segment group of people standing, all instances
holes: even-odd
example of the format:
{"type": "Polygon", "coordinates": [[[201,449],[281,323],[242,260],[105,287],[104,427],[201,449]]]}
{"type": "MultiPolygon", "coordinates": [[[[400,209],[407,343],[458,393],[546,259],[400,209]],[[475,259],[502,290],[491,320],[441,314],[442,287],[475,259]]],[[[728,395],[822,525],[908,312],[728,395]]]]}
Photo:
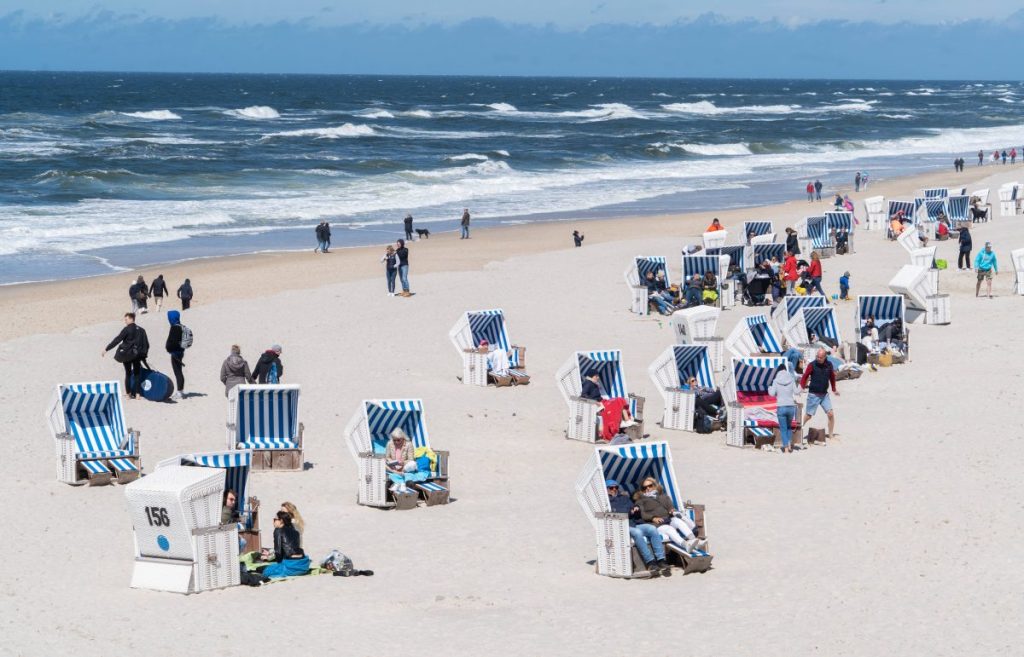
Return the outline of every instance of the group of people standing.
{"type": "Polygon", "coordinates": [[[815,181],[807,183],[806,188],[807,198],[808,202],[819,201],[821,200],[821,192],[823,188],[821,181],[816,179],[815,181]]]}
{"type": "MultiPolygon", "coordinates": [[[[998,163],[1001,161],[1004,166],[1009,158],[1011,165],[1015,163],[1017,155],[1017,149],[1013,146],[1009,152],[1005,149],[993,151],[992,156],[993,163],[998,163]]],[[[978,160],[978,166],[982,166],[984,164],[985,154],[980,148],[977,154],[978,160]]],[[[961,162],[959,170],[963,171],[963,161],[961,157],[961,162]]]]}
{"type": "MultiPolygon", "coordinates": [[[[162,274],[156,277],[151,284],[147,284],[143,276],[139,275],[130,286],[128,292],[131,304],[131,314],[143,314],[148,313],[148,299],[153,299],[158,311],[162,310],[164,297],[169,295],[169,289],[162,274]]],[[[189,278],[186,278],[184,282],[177,290],[176,294],[182,305],[182,310],[188,310],[194,294],[189,278]]]]}

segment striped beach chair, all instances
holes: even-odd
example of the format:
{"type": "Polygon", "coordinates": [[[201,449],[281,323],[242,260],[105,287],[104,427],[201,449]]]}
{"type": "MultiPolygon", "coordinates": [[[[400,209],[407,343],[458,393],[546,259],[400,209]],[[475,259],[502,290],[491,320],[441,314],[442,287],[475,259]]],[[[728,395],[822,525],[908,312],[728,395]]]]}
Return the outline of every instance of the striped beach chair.
{"type": "Polygon", "coordinates": [[[726,256],[730,259],[726,269],[727,273],[733,267],[737,267],[741,272],[751,267],[752,250],[748,247],[741,245],[728,245],[730,246],[715,247],[711,248],[706,251],[706,255],[711,256],[726,256]]]}
{"type": "Polygon", "coordinates": [[[737,358],[770,354],[779,354],[783,351],[781,343],[767,316],[762,313],[741,318],[725,341],[726,350],[737,358]]]}
{"type": "MultiPolygon", "coordinates": [[[[448,503],[450,499],[449,466],[450,452],[431,449],[422,401],[418,399],[378,399],[362,401],[345,429],[346,444],[359,470],[357,502],[362,505],[386,508],[415,509],[421,494],[429,506],[448,503]],[[387,471],[385,453],[391,432],[401,428],[410,438],[417,453],[429,449],[436,457],[427,467],[421,467],[414,473],[399,474],[387,471]],[[406,483],[410,492],[402,493],[389,490],[389,482],[406,483]]],[[[417,458],[417,462],[430,458],[428,454],[417,458]]]]}
{"type": "Polygon", "coordinates": [[[449,333],[450,340],[463,360],[462,382],[467,385],[487,386],[489,382],[514,383],[528,383],[529,379],[526,373],[525,347],[512,344],[508,336],[509,332],[503,310],[498,309],[468,311],[462,314],[449,333]],[[508,354],[510,368],[508,381],[500,381],[489,373],[488,353],[479,348],[485,340],[488,345],[488,350],[502,350],[508,354]]]}
{"type": "Polygon", "coordinates": [[[597,372],[605,398],[625,398],[636,424],[625,431],[633,440],[643,437],[643,411],[645,399],[629,392],[623,372],[621,354],[619,350],[575,351],[556,374],[556,381],[568,408],[568,417],[566,433],[567,438],[594,443],[600,439],[600,412],[603,408],[602,403],[580,398],[583,378],[588,372],[597,372]]]}
{"type": "MultiPolygon", "coordinates": [[[[625,578],[650,577],[631,542],[628,517],[624,514],[612,513],[605,482],[614,479],[626,494],[632,495],[645,477],[652,477],[660,483],[676,508],[690,517],[696,525],[696,536],[706,540],[707,530],[705,507],[682,498],[675,476],[671,453],[665,441],[624,445],[596,447],[574,484],[577,498],[594,531],[597,554],[596,572],[600,575],[625,578]]],[[[667,556],[683,567],[685,573],[707,571],[711,566],[712,557],[708,552],[697,550],[689,554],[665,542],[667,556]]]]}
{"type": "Polygon", "coordinates": [[[698,386],[705,388],[715,388],[712,363],[706,345],[673,345],[666,349],[648,368],[648,374],[663,398],[664,406],[662,421],[662,426],[667,429],[693,431],[695,405],[694,396],[697,391],[682,387],[692,377],[696,378],[698,386]]]}
{"type": "Polygon", "coordinates": [[[750,239],[772,234],[772,241],[774,241],[774,236],[775,230],[773,221],[768,220],[753,220],[743,222],[743,240],[745,244],[750,239]]]}
{"type": "Polygon", "coordinates": [[[735,296],[734,291],[724,280],[728,275],[728,268],[732,258],[728,256],[692,255],[682,256],[683,286],[696,274],[702,278],[709,270],[716,276],[718,301],[715,305],[723,309],[735,306],[735,296]]]}
{"type": "Polygon", "coordinates": [[[766,260],[770,261],[772,258],[776,258],[779,263],[783,262],[786,249],[786,245],[779,243],[754,244],[751,249],[753,256],[752,261],[752,265],[755,270],[761,263],[766,260]]]}
{"type": "Polygon", "coordinates": [[[634,257],[630,265],[624,273],[624,277],[631,294],[631,311],[636,314],[645,316],[649,314],[650,307],[648,290],[644,282],[648,273],[656,275],[660,271],[664,272],[666,287],[671,285],[670,273],[664,256],[638,256],[634,257]]]}
{"type": "Polygon", "coordinates": [[[59,384],[47,412],[47,421],[55,442],[57,461],[57,480],[72,485],[101,485],[110,483],[113,478],[123,484],[138,478],[142,467],[139,449],[139,432],[126,427],[123,409],[120,383],[115,381],[59,384]]]}
{"type": "Polygon", "coordinates": [[[841,337],[836,320],[834,307],[829,306],[823,307],[808,307],[800,308],[788,321],[783,332],[788,346],[801,350],[804,361],[809,362],[815,357],[818,347],[812,336],[819,338],[826,337],[835,341],[838,346],[842,344],[841,337]]]}
{"type": "Polygon", "coordinates": [[[904,324],[904,337],[907,349],[906,355],[909,361],[910,330],[906,323],[906,308],[904,296],[900,294],[886,294],[884,295],[858,295],[855,313],[855,324],[854,337],[859,340],[861,336],[861,330],[869,318],[873,318],[877,330],[898,319],[904,324]]]}
{"type": "Polygon", "coordinates": [[[899,212],[902,211],[904,215],[912,224],[916,225],[916,218],[915,216],[917,208],[914,201],[902,201],[890,200],[888,203],[888,209],[885,221],[886,221],[885,229],[884,233],[888,239],[893,239],[896,237],[892,232],[889,224],[894,216],[899,212]]]}
{"type": "Polygon", "coordinates": [[[824,216],[817,216],[815,217],[808,217],[806,227],[810,250],[817,251],[822,258],[831,257],[834,253],[834,242],[827,218],[824,216]]]}
{"type": "Polygon", "coordinates": [[[944,199],[949,196],[948,188],[930,188],[921,190],[923,198],[931,200],[932,199],[944,199]]]}
{"type": "Polygon", "coordinates": [[[809,296],[805,296],[787,295],[781,299],[778,305],[772,310],[771,319],[774,326],[778,334],[784,335],[786,326],[789,321],[801,308],[816,307],[824,307],[828,306],[827,299],[821,295],[809,296]]]}
{"type": "Polygon", "coordinates": [[[718,308],[707,306],[700,306],[676,310],[670,319],[676,344],[684,345],[689,344],[702,345],[707,347],[713,371],[722,371],[724,367],[724,342],[722,338],[717,336],[717,323],[722,310],[718,308]]]}
{"type": "MultiPolygon", "coordinates": [[[[768,389],[779,367],[787,365],[784,357],[733,358],[728,376],[722,387],[723,397],[727,403],[728,415],[726,443],[731,446],[742,447],[747,444],[758,446],[774,443],[778,432],[778,421],[772,419],[777,407],[776,400],[768,394],[768,389]]],[[[794,440],[800,442],[800,429],[798,424],[800,416],[800,404],[793,424],[794,440]]]]}
{"type": "Polygon", "coordinates": [[[227,468],[209,467],[191,467],[171,462],[158,467],[153,473],[126,486],[125,493],[132,522],[135,546],[135,560],[130,587],[187,594],[240,585],[239,550],[239,532],[237,523],[220,524],[227,468]]]}
{"type": "Polygon", "coordinates": [[[832,241],[832,245],[835,246],[835,234],[841,229],[845,229],[848,234],[848,246],[850,254],[855,252],[854,243],[856,221],[853,213],[846,211],[831,211],[825,213],[826,222],[828,227],[829,234],[832,241]]]}
{"type": "Polygon", "coordinates": [[[255,471],[277,470],[296,471],[303,469],[303,425],[299,420],[299,408],[300,386],[295,384],[275,384],[253,385],[244,384],[233,387],[228,397],[227,436],[227,449],[253,450],[252,467],[255,471]]]}
{"type": "Polygon", "coordinates": [[[960,222],[967,222],[971,221],[970,212],[970,197],[966,195],[959,195],[955,196],[951,196],[946,199],[946,213],[948,218],[953,226],[960,222]]]}

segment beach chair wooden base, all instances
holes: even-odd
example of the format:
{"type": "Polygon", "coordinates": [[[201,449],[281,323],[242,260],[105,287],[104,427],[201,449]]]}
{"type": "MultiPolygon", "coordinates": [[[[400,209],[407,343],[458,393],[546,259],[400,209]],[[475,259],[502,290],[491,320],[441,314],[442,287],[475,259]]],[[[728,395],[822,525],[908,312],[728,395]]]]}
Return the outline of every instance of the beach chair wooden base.
{"type": "Polygon", "coordinates": [[[252,471],[300,471],[303,466],[303,453],[301,449],[282,449],[278,450],[254,450],[251,465],[252,471]]]}
{"type": "Polygon", "coordinates": [[[412,484],[411,488],[415,489],[422,495],[427,507],[442,504],[448,504],[450,497],[446,483],[442,482],[432,481],[412,484]]]}
{"type": "Polygon", "coordinates": [[[494,387],[511,387],[513,384],[513,378],[510,374],[503,376],[488,372],[487,377],[489,383],[493,383],[494,387]]]}
{"type": "Polygon", "coordinates": [[[419,497],[419,492],[415,490],[411,490],[404,492],[392,492],[391,495],[396,509],[401,510],[409,510],[417,508],[419,497]]]}
{"type": "Polygon", "coordinates": [[[576,397],[571,400],[572,406],[566,432],[567,438],[592,443],[597,442],[598,413],[603,406],[598,402],[576,397]]]}
{"type": "Polygon", "coordinates": [[[530,381],[530,376],[521,368],[508,371],[514,385],[527,385],[530,381]]]}
{"type": "Polygon", "coordinates": [[[692,554],[688,553],[677,545],[670,543],[665,543],[666,559],[671,563],[676,562],[682,568],[684,576],[696,572],[705,572],[711,568],[713,556],[705,553],[696,553],[692,554]]]}
{"type": "Polygon", "coordinates": [[[649,296],[646,286],[630,286],[631,300],[631,312],[638,315],[645,316],[649,315],[649,296]]]}
{"type": "Polygon", "coordinates": [[[662,423],[662,426],[666,429],[693,431],[694,415],[694,392],[675,388],[666,388],[666,401],[662,423]]]}
{"type": "Polygon", "coordinates": [[[87,484],[90,486],[101,486],[111,484],[113,477],[113,473],[104,467],[105,471],[101,472],[94,472],[85,467],[83,463],[79,462],[77,467],[78,475],[72,485],[78,485],[87,484]]]}

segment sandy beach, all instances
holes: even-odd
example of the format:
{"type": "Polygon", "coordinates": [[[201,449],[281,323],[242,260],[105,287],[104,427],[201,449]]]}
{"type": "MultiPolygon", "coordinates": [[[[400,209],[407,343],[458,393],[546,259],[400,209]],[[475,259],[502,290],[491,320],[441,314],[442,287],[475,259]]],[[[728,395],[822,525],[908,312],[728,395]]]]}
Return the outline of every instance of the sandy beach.
{"type": "MultiPolygon", "coordinates": [[[[184,319],[196,335],[185,359],[188,398],[175,404],[126,401],[127,423],[140,430],[144,467],[176,454],[224,448],[225,399],[218,368],[234,342],[253,366],[261,350],[279,342],[288,383],[301,383],[308,472],[253,474],[249,489],[268,509],[290,499],[307,519],[304,547],[315,560],[337,547],[377,575],[371,578],[308,577],[257,589],[243,587],[186,596],[131,589],[132,536],[123,487],[75,488],[54,481],[54,448],[42,415],[58,382],[121,379],[121,367],[99,351],[118,332],[132,273],[0,288],[0,399],[9,431],[0,494],[9,501],[10,562],[0,577],[0,654],[41,655],[72,651],[81,657],[127,651],[142,655],[282,655],[301,648],[313,654],[600,655],[649,652],[718,655],[1018,654],[1024,614],[1020,459],[1024,456],[1016,415],[1024,344],[1016,337],[1024,300],[1012,294],[1010,250],[1024,246],[1019,218],[999,218],[996,189],[1004,181],[1024,179],[1024,168],[988,166],[873,182],[869,191],[852,195],[860,217],[867,195],[911,199],[922,186],[989,187],[997,219],[972,230],[976,250],[991,239],[1000,260],[993,299],[974,299],[974,274],[947,270],[940,274],[940,292],[952,295],[952,324],[913,328],[912,362],[842,383],[836,405],[838,439],[827,446],[788,456],[726,447],[723,431],[709,436],[660,430],[661,401],[645,370],[673,339],[667,320],[631,316],[622,272],[635,254],[664,254],[677,278],[680,252],[716,215],[728,229],[747,219],[773,219],[778,230],[826,207],[799,199],[783,205],[708,213],[520,225],[475,232],[468,243],[447,232],[411,245],[412,299],[386,297],[380,248],[339,249],[328,255],[284,253],[193,261],[141,270],[147,281],[162,272],[173,290],[187,275],[197,293],[184,319]],[[647,431],[670,443],[683,496],[706,505],[715,568],[706,574],[627,582],[593,574],[594,536],[571,487],[593,447],[564,439],[565,408],[553,375],[573,350],[621,348],[629,389],[647,397],[647,431]],[[356,505],[356,468],[343,442],[342,430],[362,398],[422,397],[433,447],[451,450],[453,504],[402,513],[356,505]],[[503,307],[513,341],[527,346],[531,385],[506,389],[464,387],[457,379],[461,363],[446,335],[462,311],[503,307]],[[571,230],[586,233],[584,248],[572,249],[571,230]]],[[[907,260],[904,250],[875,232],[860,232],[855,254],[824,260],[826,293],[838,292],[838,275],[852,272],[852,294],[888,293],[887,282],[907,260]]],[[[149,362],[168,374],[165,313],[152,312],[139,319],[154,346],[149,362]]],[[[722,314],[720,336],[753,310],[739,306],[722,314]]],[[[838,306],[843,334],[853,332],[853,302],[838,306]]],[[[955,262],[956,242],[942,242],[937,256],[955,262]]]]}

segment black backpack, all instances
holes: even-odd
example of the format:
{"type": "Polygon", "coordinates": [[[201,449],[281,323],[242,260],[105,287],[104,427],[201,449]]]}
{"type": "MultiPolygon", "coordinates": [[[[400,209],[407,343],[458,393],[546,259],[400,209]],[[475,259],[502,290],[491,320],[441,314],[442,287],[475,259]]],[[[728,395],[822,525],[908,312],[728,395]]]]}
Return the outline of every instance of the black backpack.
{"type": "Polygon", "coordinates": [[[694,432],[702,434],[708,434],[712,433],[712,420],[703,410],[699,408],[695,410],[694,419],[694,432]]]}

